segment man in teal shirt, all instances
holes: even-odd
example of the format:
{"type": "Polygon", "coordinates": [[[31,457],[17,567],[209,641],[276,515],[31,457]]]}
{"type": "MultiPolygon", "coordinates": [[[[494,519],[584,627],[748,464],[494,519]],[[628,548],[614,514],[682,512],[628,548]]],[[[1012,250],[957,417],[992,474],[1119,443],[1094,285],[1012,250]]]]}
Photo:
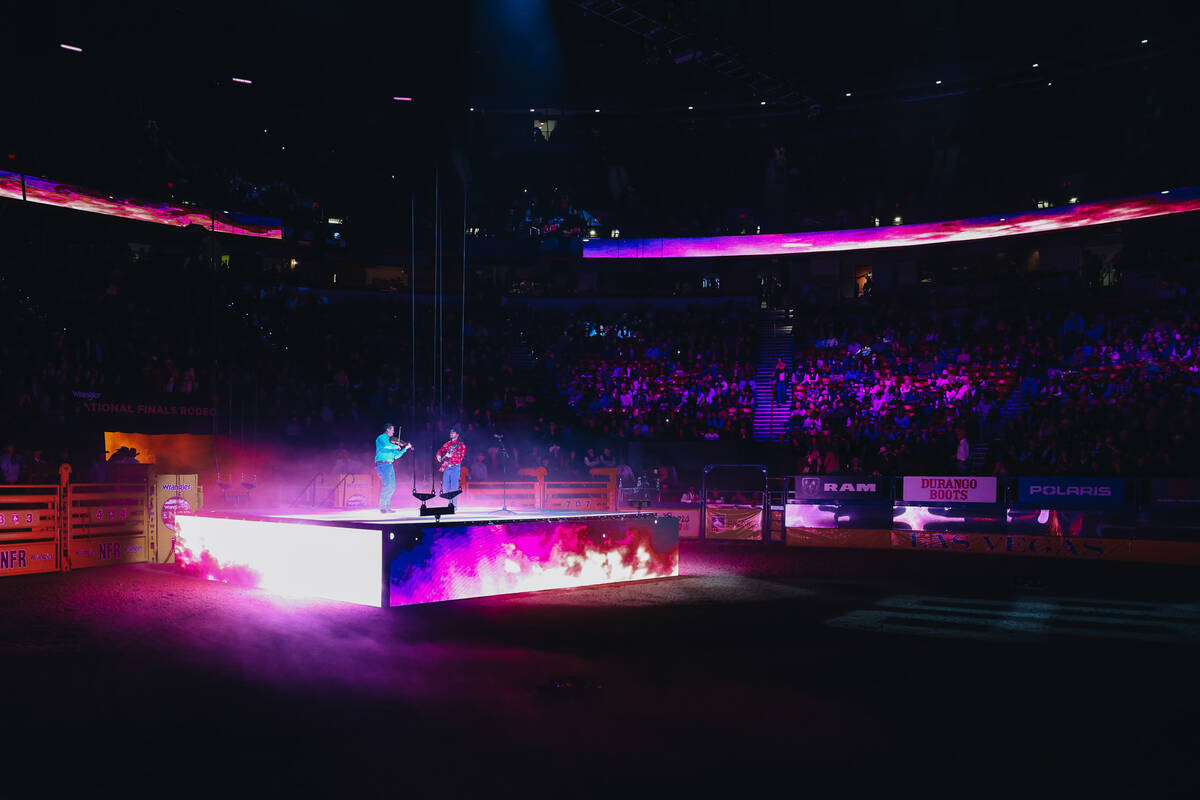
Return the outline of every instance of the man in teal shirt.
{"type": "Polygon", "coordinates": [[[406,444],[402,447],[392,442],[390,438],[394,435],[395,427],[390,423],[385,426],[385,431],[376,438],[375,467],[381,482],[381,490],[379,504],[381,513],[394,513],[390,506],[390,502],[395,490],[395,473],[393,464],[411,448],[411,444],[406,444]]]}

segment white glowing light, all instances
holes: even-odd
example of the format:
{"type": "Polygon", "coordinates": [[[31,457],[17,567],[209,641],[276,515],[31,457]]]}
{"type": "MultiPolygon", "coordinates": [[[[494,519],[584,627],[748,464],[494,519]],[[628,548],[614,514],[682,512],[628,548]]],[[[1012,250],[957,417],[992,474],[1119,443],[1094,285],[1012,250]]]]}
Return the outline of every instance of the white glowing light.
{"type": "Polygon", "coordinates": [[[185,568],[190,560],[197,569],[203,563],[207,568],[205,578],[222,581],[221,570],[249,570],[258,575],[257,586],[270,593],[295,597],[317,597],[379,607],[381,600],[381,531],[330,526],[261,521],[237,520],[177,515],[177,559],[185,568]]]}
{"type": "Polygon", "coordinates": [[[82,53],[81,47],[63,43],[59,47],[69,51],[82,53]]]}
{"type": "Polygon", "coordinates": [[[832,506],[824,506],[809,504],[787,503],[785,507],[785,526],[790,528],[795,527],[820,528],[825,529],[837,527],[837,513],[832,506]]]}
{"type": "Polygon", "coordinates": [[[231,80],[236,83],[251,85],[253,80],[238,77],[232,77],[231,80]]]}
{"type": "Polygon", "coordinates": [[[903,523],[910,531],[925,532],[927,523],[938,522],[962,522],[962,517],[948,517],[938,513],[939,509],[920,506],[897,506],[904,509],[900,514],[894,516],[893,526],[894,530],[898,527],[896,523],[903,523]]]}

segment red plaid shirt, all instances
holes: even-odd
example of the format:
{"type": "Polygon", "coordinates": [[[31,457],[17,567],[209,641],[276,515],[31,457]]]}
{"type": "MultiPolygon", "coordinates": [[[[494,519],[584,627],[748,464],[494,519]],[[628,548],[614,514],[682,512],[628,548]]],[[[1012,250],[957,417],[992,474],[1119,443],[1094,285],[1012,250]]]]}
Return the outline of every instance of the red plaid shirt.
{"type": "Polygon", "coordinates": [[[447,441],[437,452],[437,456],[441,461],[444,466],[458,465],[462,463],[465,457],[466,447],[462,441],[447,441]]]}

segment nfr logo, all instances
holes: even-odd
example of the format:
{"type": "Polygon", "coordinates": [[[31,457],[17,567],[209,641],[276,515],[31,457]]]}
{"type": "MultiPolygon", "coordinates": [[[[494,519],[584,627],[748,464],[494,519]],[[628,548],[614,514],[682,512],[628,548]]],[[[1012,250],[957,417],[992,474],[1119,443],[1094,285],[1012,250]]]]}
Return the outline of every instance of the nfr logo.
{"type": "Polygon", "coordinates": [[[0,551],[0,570],[22,569],[27,567],[27,557],[25,548],[18,550],[8,550],[0,551]]]}
{"type": "Polygon", "coordinates": [[[121,551],[119,543],[113,542],[102,542],[98,547],[100,560],[112,559],[119,559],[121,551]]]}

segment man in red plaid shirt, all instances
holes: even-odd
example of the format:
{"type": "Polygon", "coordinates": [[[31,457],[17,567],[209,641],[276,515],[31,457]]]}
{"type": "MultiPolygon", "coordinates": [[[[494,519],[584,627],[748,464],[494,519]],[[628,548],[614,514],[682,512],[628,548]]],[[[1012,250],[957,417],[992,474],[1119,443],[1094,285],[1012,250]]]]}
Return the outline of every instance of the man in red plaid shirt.
{"type": "Polygon", "coordinates": [[[466,455],[466,445],[459,440],[459,432],[456,425],[449,429],[449,440],[441,446],[435,455],[439,465],[438,469],[442,474],[443,493],[458,490],[461,469],[461,465],[466,455]]]}

